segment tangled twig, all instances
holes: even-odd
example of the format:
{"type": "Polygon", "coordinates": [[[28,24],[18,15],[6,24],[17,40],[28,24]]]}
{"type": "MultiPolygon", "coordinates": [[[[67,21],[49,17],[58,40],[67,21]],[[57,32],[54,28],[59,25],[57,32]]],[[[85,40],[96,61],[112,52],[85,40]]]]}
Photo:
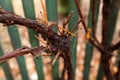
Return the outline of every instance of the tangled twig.
{"type": "MultiPolygon", "coordinates": [[[[46,51],[45,52],[49,51],[48,52],[54,53],[54,55],[63,57],[64,61],[64,70],[62,71],[67,71],[68,77],[69,80],[73,80],[74,79],[73,75],[73,71],[72,67],[71,58],[70,46],[69,41],[69,36],[67,36],[65,32],[65,34],[59,34],[54,32],[51,28],[47,27],[42,23],[36,22],[38,21],[26,19],[12,13],[6,11],[2,9],[0,9],[0,22],[6,24],[8,28],[10,24],[11,25],[17,24],[25,26],[27,26],[25,27],[30,28],[37,32],[39,34],[41,34],[42,38],[47,41],[47,45],[48,45],[50,49],[46,49],[48,50],[46,51]],[[58,53],[60,54],[58,55],[57,55],[58,53]],[[58,52],[60,51],[60,53],[58,52]]],[[[27,48],[17,51],[15,51],[11,52],[15,54],[10,55],[8,52],[9,56],[6,58],[9,59],[10,57],[14,57],[26,54],[30,52],[30,53],[35,51],[36,53],[36,49],[39,49],[41,50],[41,46],[40,49],[38,46],[38,48],[34,48],[30,49],[30,48],[25,49],[27,48]]],[[[2,56],[0,61],[4,60],[3,59],[3,58],[2,56]]],[[[38,52],[40,51],[38,50],[37,50],[38,52]]],[[[63,78],[64,80],[64,75],[63,78]]]]}

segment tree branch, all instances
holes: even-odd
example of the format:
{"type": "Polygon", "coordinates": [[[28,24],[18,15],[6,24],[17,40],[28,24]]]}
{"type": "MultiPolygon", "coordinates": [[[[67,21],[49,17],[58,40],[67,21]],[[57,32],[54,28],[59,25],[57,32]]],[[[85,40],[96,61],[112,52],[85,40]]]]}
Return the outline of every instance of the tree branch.
{"type": "MultiPolygon", "coordinates": [[[[82,12],[81,11],[78,0],[75,0],[76,8],[77,6],[78,13],[80,17],[83,21],[82,20],[82,24],[86,33],[88,32],[88,29],[85,23],[82,12]]],[[[91,44],[95,46],[98,50],[103,51],[104,50],[98,41],[97,42],[94,38],[90,37],[89,40],[91,44]]]]}
{"type": "MultiPolygon", "coordinates": [[[[59,34],[55,33],[52,29],[46,26],[42,23],[36,22],[38,21],[26,19],[12,13],[6,11],[2,9],[0,9],[0,22],[6,24],[8,28],[10,24],[11,25],[17,24],[22,25],[28,28],[30,28],[37,32],[41,34],[42,38],[47,41],[47,46],[49,46],[49,50],[56,55],[58,52],[59,50],[61,53],[61,55],[64,60],[64,67],[67,72],[68,76],[68,80],[74,80],[73,71],[71,60],[71,54],[70,49],[69,36],[68,36],[65,34],[59,34]]],[[[29,51],[26,49],[24,49],[28,51],[26,51],[22,50],[24,51],[19,52],[19,55],[27,54],[28,52],[32,52],[31,50],[29,51]]],[[[15,54],[14,57],[18,56],[18,52],[14,51],[16,52],[12,52],[15,54]]],[[[14,56],[9,54],[9,56],[6,56],[10,58],[11,57],[12,57],[14,56]]],[[[34,49],[32,49],[33,51],[34,53],[34,49]]],[[[1,58],[3,58],[2,56],[1,58]]],[[[39,50],[38,51],[39,53],[39,50]]]]}
{"type": "Polygon", "coordinates": [[[31,48],[25,46],[21,48],[11,52],[5,54],[4,56],[0,57],[0,62],[3,62],[11,58],[20,56],[31,53],[31,54],[37,52],[44,52],[45,51],[45,47],[42,46],[31,48]]]}
{"type": "MultiPolygon", "coordinates": [[[[108,43],[107,40],[106,35],[107,37],[107,31],[105,31],[106,29],[107,19],[109,12],[109,6],[108,8],[109,5],[109,0],[102,0],[104,1],[103,8],[103,23],[102,21],[103,25],[103,30],[102,34],[103,32],[102,36],[103,34],[102,42],[103,40],[102,45],[92,37],[89,38],[90,43],[98,49],[102,54],[102,63],[105,73],[105,74],[107,78],[107,80],[108,80],[112,79],[112,75],[110,71],[110,67],[109,69],[110,65],[109,64],[109,60],[111,56],[111,51],[108,50],[108,47],[107,49],[105,45],[108,43]],[[108,12],[107,10],[108,9],[108,12]]],[[[79,15],[82,20],[84,20],[83,17],[79,4],[78,0],[75,0],[76,5],[79,15]]],[[[85,23],[85,21],[83,21],[82,24],[86,33],[88,33],[87,27],[85,23]]]]}
{"type": "Polygon", "coordinates": [[[113,51],[116,50],[120,48],[120,41],[118,42],[114,45],[111,45],[113,46],[109,48],[113,51]]]}
{"type": "Polygon", "coordinates": [[[23,25],[29,28],[31,28],[37,32],[42,34],[43,33],[44,35],[45,29],[45,25],[41,23],[39,23],[36,21],[31,20],[23,18],[22,18],[19,16],[4,10],[0,8],[0,22],[3,23],[5,23],[9,28],[9,25],[20,24],[18,25],[23,25]]]}

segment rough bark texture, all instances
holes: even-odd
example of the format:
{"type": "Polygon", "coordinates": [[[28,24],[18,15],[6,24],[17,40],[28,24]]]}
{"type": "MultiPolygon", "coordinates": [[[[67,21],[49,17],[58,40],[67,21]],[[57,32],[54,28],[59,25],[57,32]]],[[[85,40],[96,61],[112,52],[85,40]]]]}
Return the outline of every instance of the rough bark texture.
{"type": "MultiPolygon", "coordinates": [[[[102,18],[102,43],[101,43],[103,47],[107,50],[108,50],[107,48],[109,44],[108,41],[108,37],[107,39],[108,35],[108,24],[110,13],[110,0],[103,0],[103,6],[102,13],[103,17],[102,18]]],[[[101,63],[103,67],[105,75],[106,75],[107,80],[113,79],[110,69],[110,65],[109,61],[111,57],[110,54],[112,53],[109,51],[108,54],[104,52],[100,52],[102,53],[101,59],[101,63]]]]}
{"type": "MultiPolygon", "coordinates": [[[[55,56],[58,52],[59,51],[61,52],[60,56],[62,56],[64,60],[64,69],[67,71],[68,77],[69,80],[74,80],[73,74],[73,70],[71,61],[71,57],[70,54],[71,56],[69,41],[69,37],[65,35],[67,34],[62,34],[60,35],[54,32],[51,28],[47,27],[42,23],[37,22],[37,21],[26,19],[12,13],[6,11],[2,9],[0,9],[0,22],[3,23],[9,27],[9,25],[13,25],[16,24],[26,26],[28,28],[30,28],[42,35],[43,39],[47,41],[47,45],[50,47],[49,51],[51,51],[55,56]]],[[[22,53],[19,55],[23,55],[24,53],[19,52],[22,53]]],[[[1,62],[2,60],[3,56],[2,58],[1,56],[1,62]]],[[[8,58],[10,55],[9,56],[7,56],[7,60],[8,58]]],[[[10,56],[14,56],[16,55],[13,55],[12,55],[10,56]]],[[[14,53],[16,54],[16,52],[14,53]]]]}
{"type": "MultiPolygon", "coordinates": [[[[6,11],[2,9],[0,9],[0,22],[8,26],[9,28],[9,25],[13,25],[15,24],[22,25],[28,28],[30,28],[37,32],[37,33],[42,35],[43,39],[47,41],[47,45],[51,48],[47,51],[53,52],[55,56],[60,50],[60,56],[63,57],[64,61],[64,71],[63,69],[64,73],[66,70],[68,75],[68,80],[74,80],[73,71],[71,60],[70,44],[69,37],[65,34],[67,33],[62,34],[58,34],[51,29],[52,28],[47,27],[42,23],[38,22],[34,20],[32,20],[26,19],[12,13],[6,11]]],[[[119,48],[120,48],[120,41],[114,45],[108,45],[107,34],[108,36],[107,29],[108,19],[110,11],[110,0],[103,0],[103,13],[102,30],[102,44],[101,44],[97,41],[93,38],[95,37],[89,36],[91,37],[87,40],[102,53],[102,57],[101,62],[103,66],[104,70],[107,80],[112,80],[113,78],[113,77],[110,70],[110,65],[109,61],[112,55],[111,53],[115,50],[119,48]]],[[[79,6],[78,0],[75,0],[76,5],[79,15],[82,20],[82,24],[86,33],[88,33],[88,30],[83,18],[83,16],[79,6]]],[[[119,72],[120,72],[118,69],[117,77],[119,78],[119,72]]],[[[20,55],[23,54],[22,52],[20,55]]],[[[1,62],[2,60],[2,59],[0,60],[1,62]]],[[[63,78],[64,80],[64,75],[63,78]]],[[[25,54],[27,54],[26,52],[25,54]]]]}

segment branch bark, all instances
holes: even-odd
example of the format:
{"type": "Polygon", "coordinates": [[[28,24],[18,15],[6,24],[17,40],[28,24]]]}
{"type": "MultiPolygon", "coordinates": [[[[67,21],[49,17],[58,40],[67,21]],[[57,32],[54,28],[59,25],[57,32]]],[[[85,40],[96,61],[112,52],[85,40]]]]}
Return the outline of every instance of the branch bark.
{"type": "MultiPolygon", "coordinates": [[[[99,50],[102,54],[102,60],[101,60],[104,70],[107,80],[113,79],[110,69],[109,59],[110,61],[112,51],[110,50],[109,52],[107,37],[107,28],[108,18],[110,10],[110,0],[103,0],[103,18],[102,22],[103,20],[102,25],[102,44],[101,44],[92,37],[89,38],[90,43],[99,50]]],[[[75,0],[76,6],[78,10],[79,15],[81,19],[84,20],[83,17],[79,4],[78,0],[75,0]]],[[[82,23],[82,24],[86,33],[88,32],[87,27],[84,21],[82,23]]]]}
{"type": "Polygon", "coordinates": [[[0,57],[0,62],[3,62],[11,58],[20,56],[31,53],[31,54],[37,52],[43,52],[44,51],[44,47],[42,46],[31,48],[25,46],[21,48],[11,52],[5,54],[4,56],[0,57]]]}
{"type": "MultiPolygon", "coordinates": [[[[68,70],[67,71],[68,73],[68,78],[69,80],[73,80],[74,79],[73,74],[73,72],[71,60],[71,55],[69,43],[69,40],[67,36],[63,34],[64,35],[60,35],[54,32],[51,28],[47,27],[46,26],[45,24],[38,22],[34,20],[32,20],[26,19],[12,13],[6,11],[0,8],[0,22],[6,24],[9,28],[9,25],[12,25],[17,24],[22,25],[28,28],[30,28],[37,32],[41,34],[44,40],[47,40],[48,44],[49,47],[50,45],[50,48],[55,55],[56,55],[58,51],[61,51],[61,55],[59,56],[62,56],[65,62],[64,65],[65,65],[64,69],[67,69],[65,70],[64,71],[68,70]]],[[[107,44],[107,41],[105,36],[107,36],[106,31],[105,33],[106,28],[104,27],[106,27],[106,23],[104,21],[108,21],[105,19],[107,19],[106,15],[108,14],[108,12],[106,13],[106,9],[104,9],[105,7],[110,8],[104,4],[103,10],[103,26],[102,24],[103,28],[103,36],[102,41],[105,41],[101,43],[103,44],[102,45],[92,37],[91,37],[88,39],[92,45],[96,48],[103,54],[105,55],[102,55],[102,59],[104,70],[106,74],[108,80],[112,79],[112,77],[109,67],[108,69],[109,65],[109,60],[111,56],[111,53],[115,50],[120,47],[120,42],[119,42],[115,45],[114,46],[109,48],[104,46],[108,45],[107,44]],[[109,52],[109,49],[113,49],[111,50],[109,52]]],[[[35,52],[41,50],[41,47],[36,47],[38,48],[33,48],[29,49],[31,48],[21,50],[19,51],[11,52],[9,53],[14,54],[14,56],[9,54],[6,59],[4,56],[0,58],[0,60],[5,60],[9,58],[14,57],[20,56],[28,53],[35,52]]],[[[78,10],[79,15],[82,20],[82,24],[86,33],[88,32],[88,31],[87,27],[83,18],[82,11],[81,13],[80,7],[78,1],[79,0],[75,0],[76,5],[78,10]]],[[[109,0],[105,0],[107,1],[109,0]]]]}
{"type": "Polygon", "coordinates": [[[118,42],[114,45],[113,44],[111,48],[109,48],[113,51],[116,50],[120,48],[120,41],[118,42]]]}
{"type": "MultiPolygon", "coordinates": [[[[61,55],[65,62],[64,63],[65,72],[66,70],[68,75],[68,80],[74,80],[73,70],[71,60],[71,56],[70,56],[71,54],[70,49],[69,36],[68,36],[65,34],[60,35],[54,32],[51,28],[47,27],[42,23],[36,22],[38,21],[26,19],[12,13],[6,11],[0,8],[0,22],[3,23],[9,27],[9,25],[13,25],[15,24],[22,25],[28,28],[30,28],[39,33],[42,35],[43,39],[47,41],[47,45],[48,45],[50,49],[49,50],[55,55],[59,52],[57,51],[61,51],[61,55]]],[[[20,50],[20,52],[17,51],[11,52],[15,54],[14,55],[10,55],[10,53],[7,57],[7,60],[9,58],[18,56],[26,54],[30,52],[38,51],[38,52],[40,51],[35,49],[39,49],[38,48],[40,47],[37,48],[29,49],[30,50],[26,49],[21,50],[23,51],[20,50]]],[[[4,57],[1,57],[2,60],[4,58],[5,61],[6,58],[4,57]]]]}
{"type": "MultiPolygon", "coordinates": [[[[109,47],[108,36],[108,24],[110,13],[110,0],[103,0],[103,3],[102,16],[103,14],[102,19],[102,43],[101,43],[103,47],[103,48],[107,49],[108,45],[109,47]]],[[[109,61],[111,57],[111,56],[104,52],[101,52],[102,56],[101,57],[101,61],[102,59],[101,63],[103,66],[104,72],[106,76],[107,80],[113,79],[113,77],[110,70],[110,65],[109,61]]],[[[113,51],[110,52],[109,50],[109,54],[113,53],[111,52],[113,51]]]]}

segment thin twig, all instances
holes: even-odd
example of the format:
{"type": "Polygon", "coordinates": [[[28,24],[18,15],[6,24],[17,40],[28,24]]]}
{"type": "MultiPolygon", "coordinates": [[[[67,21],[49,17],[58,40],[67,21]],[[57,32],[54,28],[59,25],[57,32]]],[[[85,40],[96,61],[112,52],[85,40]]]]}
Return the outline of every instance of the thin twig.
{"type": "Polygon", "coordinates": [[[52,64],[53,66],[56,60],[57,60],[61,53],[59,50],[52,62],[52,64]]]}
{"type": "MultiPolygon", "coordinates": [[[[64,60],[65,68],[67,72],[68,76],[68,80],[73,80],[74,78],[73,74],[73,70],[71,60],[71,56],[70,56],[71,54],[70,49],[70,45],[69,40],[66,34],[61,35],[57,33],[54,32],[51,28],[47,28],[43,23],[38,22],[34,20],[31,20],[23,18],[14,14],[10,13],[6,11],[3,11],[1,8],[0,11],[0,22],[6,24],[8,28],[10,24],[11,25],[17,24],[22,25],[28,28],[30,28],[37,32],[39,33],[37,34],[41,34],[42,38],[47,41],[47,43],[51,50],[54,55],[57,55],[58,51],[61,51],[62,55],[61,53],[60,57],[61,55],[64,60]]],[[[51,51],[49,50],[48,52],[46,51],[48,53],[51,51]]],[[[20,55],[22,54],[24,53],[20,53],[20,55]]]]}
{"type": "MultiPolygon", "coordinates": [[[[75,0],[75,3],[80,17],[83,21],[82,20],[82,24],[86,33],[88,32],[88,30],[83,17],[79,4],[78,0],[75,0]]],[[[98,50],[103,51],[104,50],[98,41],[97,42],[94,38],[90,37],[89,40],[91,44],[95,46],[98,50]]]]}
{"type": "Polygon", "coordinates": [[[114,45],[111,45],[113,46],[109,48],[113,51],[116,50],[120,48],[120,41],[114,45]]]}
{"type": "Polygon", "coordinates": [[[42,46],[38,47],[31,48],[25,47],[24,47],[11,52],[5,54],[4,56],[0,57],[0,62],[3,62],[11,58],[20,56],[31,53],[42,52],[44,51],[44,47],[42,46]]]}
{"type": "Polygon", "coordinates": [[[72,11],[66,19],[65,17],[65,20],[63,22],[63,28],[66,28],[66,26],[69,22],[71,19],[73,15],[73,13],[72,11]]]}
{"type": "Polygon", "coordinates": [[[78,0],[75,0],[76,8],[77,6],[78,13],[80,17],[83,21],[82,22],[85,32],[87,33],[87,27],[84,20],[81,10],[79,4],[78,0]]]}

